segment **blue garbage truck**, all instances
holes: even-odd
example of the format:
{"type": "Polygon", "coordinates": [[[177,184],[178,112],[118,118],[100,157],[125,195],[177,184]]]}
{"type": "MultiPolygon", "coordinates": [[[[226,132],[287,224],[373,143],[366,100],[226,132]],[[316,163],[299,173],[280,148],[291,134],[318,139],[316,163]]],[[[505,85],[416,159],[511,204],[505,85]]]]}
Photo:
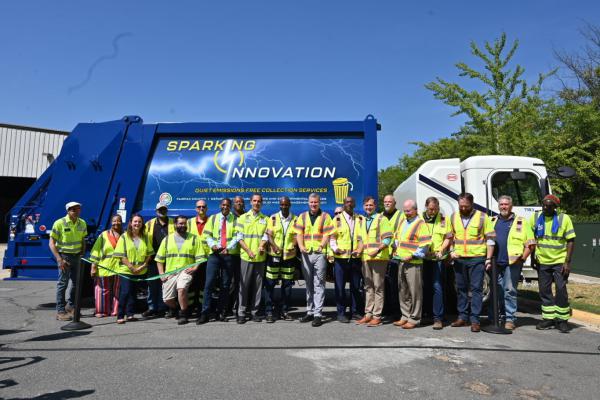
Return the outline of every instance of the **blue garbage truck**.
{"type": "Polygon", "coordinates": [[[225,197],[243,196],[247,200],[254,192],[263,194],[263,213],[268,214],[278,211],[278,199],[285,195],[291,199],[292,211],[297,214],[306,210],[309,193],[320,193],[323,210],[332,212],[348,194],[359,200],[368,195],[377,197],[377,132],[380,128],[376,119],[369,114],[363,121],[308,122],[194,123],[159,123],[145,124],[139,116],[128,116],[116,121],[78,124],[65,141],[58,157],[6,215],[9,220],[9,238],[2,267],[11,270],[11,279],[54,280],[57,276],[56,263],[48,247],[49,235],[54,221],[66,215],[65,204],[73,200],[82,204],[82,216],[88,227],[88,249],[102,231],[109,228],[111,215],[119,213],[126,223],[133,212],[148,218],[155,216],[155,207],[159,202],[168,206],[170,215],[194,215],[195,201],[206,199],[210,213],[219,212],[219,201],[225,197]]]}

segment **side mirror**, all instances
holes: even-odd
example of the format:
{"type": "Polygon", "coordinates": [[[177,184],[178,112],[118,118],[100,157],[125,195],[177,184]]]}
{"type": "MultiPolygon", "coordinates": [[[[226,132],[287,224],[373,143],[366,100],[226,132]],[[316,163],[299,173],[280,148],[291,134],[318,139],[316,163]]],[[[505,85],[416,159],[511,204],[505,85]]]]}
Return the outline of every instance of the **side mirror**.
{"type": "Polygon", "coordinates": [[[564,178],[570,178],[576,175],[576,171],[572,168],[567,166],[562,166],[558,168],[556,172],[559,177],[564,178]]]}

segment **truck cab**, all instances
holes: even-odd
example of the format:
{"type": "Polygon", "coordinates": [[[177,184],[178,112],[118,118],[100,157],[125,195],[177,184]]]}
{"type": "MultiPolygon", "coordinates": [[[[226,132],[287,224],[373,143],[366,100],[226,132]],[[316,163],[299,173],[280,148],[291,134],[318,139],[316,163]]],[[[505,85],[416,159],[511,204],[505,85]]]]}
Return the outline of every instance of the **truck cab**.
{"type": "MultiPolygon", "coordinates": [[[[393,195],[399,205],[408,198],[415,199],[420,208],[424,206],[427,197],[434,196],[439,199],[441,212],[447,216],[458,210],[457,196],[462,192],[468,192],[474,195],[474,207],[492,216],[499,214],[498,200],[501,195],[510,195],[513,200],[513,212],[529,220],[532,214],[541,209],[541,200],[550,190],[547,171],[542,160],[536,158],[512,156],[494,155],[490,156],[476,156],[470,157],[461,162],[458,158],[433,160],[423,163],[416,172],[398,186],[393,195]]],[[[537,279],[537,273],[528,266],[528,261],[522,272],[525,279],[537,279]]]]}

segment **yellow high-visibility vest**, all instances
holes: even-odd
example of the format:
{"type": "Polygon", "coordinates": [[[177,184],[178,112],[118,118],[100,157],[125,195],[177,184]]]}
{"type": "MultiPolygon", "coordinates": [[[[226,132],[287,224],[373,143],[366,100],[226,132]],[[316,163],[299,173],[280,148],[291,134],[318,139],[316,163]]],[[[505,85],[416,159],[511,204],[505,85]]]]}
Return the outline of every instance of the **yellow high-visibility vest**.
{"type": "MultiPolygon", "coordinates": [[[[576,237],[572,221],[568,214],[559,213],[557,217],[559,226],[558,232],[554,235],[552,232],[553,217],[544,217],[545,225],[543,236],[535,236],[536,244],[535,256],[537,261],[541,264],[551,265],[554,264],[561,264],[565,262],[567,255],[567,241],[576,237]]],[[[532,216],[531,223],[532,229],[535,235],[536,224],[541,212],[537,212],[532,216]]]]}
{"type": "Polygon", "coordinates": [[[486,239],[493,239],[496,235],[490,219],[487,215],[482,212],[474,209],[467,225],[466,230],[462,223],[460,212],[453,213],[451,220],[452,230],[454,238],[454,252],[460,257],[468,258],[477,257],[485,257],[487,253],[486,239]]]}
{"type": "MultiPolygon", "coordinates": [[[[113,257],[113,255],[116,245],[114,249],[108,236],[112,234],[110,230],[106,230],[97,238],[90,253],[90,260],[94,263],[98,265],[109,269],[115,272],[119,267],[120,262],[119,259],[113,257]]],[[[114,273],[102,268],[98,268],[98,277],[104,277],[116,275],[114,273]]]]}
{"type": "MultiPolygon", "coordinates": [[[[126,231],[124,234],[120,236],[119,240],[112,256],[120,259],[124,257],[131,263],[136,266],[142,265],[146,258],[154,254],[154,251],[147,235],[143,235],[140,239],[139,246],[136,248],[133,240],[126,231]]],[[[131,275],[131,271],[123,264],[119,260],[119,266],[117,270],[119,273],[131,275]]],[[[145,267],[138,275],[144,274],[148,271],[145,267]]]]}
{"type": "MultiPolygon", "coordinates": [[[[220,218],[221,213],[210,215],[203,232],[206,238],[210,237],[212,240],[218,244],[220,244],[220,233],[221,225],[220,218]]],[[[226,237],[227,245],[229,245],[233,239],[236,232],[235,228],[237,219],[233,213],[229,213],[226,218],[226,237]]],[[[235,255],[239,255],[239,245],[235,244],[237,245],[233,248],[227,250],[229,254],[235,255]]]]}
{"type": "Polygon", "coordinates": [[[363,261],[378,260],[390,260],[390,253],[389,246],[387,246],[374,257],[371,257],[368,253],[379,247],[383,244],[383,240],[387,238],[393,238],[393,233],[387,218],[384,218],[382,214],[375,214],[372,222],[368,229],[366,219],[363,225],[363,232],[362,234],[364,246],[362,257],[363,261]]]}
{"type": "Polygon", "coordinates": [[[338,250],[342,251],[341,255],[333,253],[335,258],[345,259],[349,259],[353,251],[355,251],[363,240],[362,234],[364,230],[363,226],[364,222],[364,217],[355,213],[351,216],[354,223],[354,228],[352,232],[346,218],[343,214],[336,215],[333,220],[334,230],[332,234],[335,238],[338,250]]]}
{"type": "MultiPolygon", "coordinates": [[[[509,259],[509,263],[512,264],[523,254],[524,248],[530,245],[535,244],[535,240],[533,236],[533,232],[524,217],[514,216],[514,220],[509,231],[508,237],[507,248],[509,259]]],[[[491,218],[492,225],[494,228],[498,220],[498,215],[491,218]]]]}
{"type": "Polygon", "coordinates": [[[291,219],[286,231],[284,231],[284,227],[281,218],[280,213],[276,213],[271,215],[267,223],[267,227],[266,232],[268,236],[272,238],[275,244],[279,247],[282,252],[279,254],[275,254],[270,247],[269,250],[269,254],[274,257],[280,257],[284,260],[288,260],[294,258],[296,255],[296,248],[295,243],[296,231],[293,229],[296,222],[297,216],[290,214],[291,219]]]}
{"type": "Polygon", "coordinates": [[[74,222],[72,222],[68,215],[59,219],[54,222],[50,236],[54,240],[57,250],[62,253],[75,254],[81,253],[83,248],[83,240],[87,234],[87,225],[83,219],[79,218],[74,222]]]}
{"type": "MultiPolygon", "coordinates": [[[[425,222],[420,216],[416,216],[415,218],[405,230],[405,227],[408,222],[406,218],[402,220],[397,229],[394,236],[394,240],[397,241],[397,246],[395,255],[401,259],[412,255],[421,247],[429,246],[431,243],[431,236],[427,228],[427,224],[425,222]]],[[[422,259],[418,258],[413,258],[409,263],[416,264],[422,264],[422,259]]]]}
{"type": "MultiPolygon", "coordinates": [[[[443,243],[446,238],[452,238],[452,229],[450,219],[448,216],[444,216],[441,212],[438,212],[433,222],[429,223],[424,219],[423,219],[429,232],[431,236],[431,241],[430,252],[435,253],[441,250],[443,243]]],[[[445,254],[442,258],[443,259],[447,257],[445,254]]]]}
{"type": "Polygon", "coordinates": [[[198,235],[191,234],[187,234],[180,248],[178,248],[175,238],[175,234],[169,234],[163,239],[154,260],[165,265],[165,273],[173,271],[177,269],[193,263],[200,263],[206,261],[206,255],[201,245],[198,235]]]}
{"type": "MultiPolygon", "coordinates": [[[[396,232],[400,223],[405,217],[404,213],[401,211],[396,209],[394,213],[391,218],[387,218],[382,212],[383,217],[387,219],[390,226],[393,234],[396,232]]],[[[391,241],[389,248],[389,252],[390,256],[393,255],[394,251],[394,240],[391,241]]]]}
{"type": "MultiPolygon", "coordinates": [[[[309,211],[306,211],[299,215],[294,226],[297,234],[302,236],[304,240],[304,246],[308,252],[316,251],[320,245],[324,237],[329,235],[333,232],[334,228],[331,217],[328,213],[321,211],[321,213],[315,220],[314,225],[311,221],[309,211]]],[[[327,254],[328,243],[325,243],[323,250],[323,254],[327,254]]]]}
{"type": "Polygon", "coordinates": [[[193,234],[199,237],[200,243],[203,249],[203,253],[207,256],[212,252],[206,241],[207,236],[206,231],[208,224],[208,218],[204,226],[204,229],[201,235],[198,233],[197,222],[197,217],[192,217],[187,220],[187,231],[191,234],[193,234]]]}
{"type": "MultiPolygon", "coordinates": [[[[145,227],[146,225],[146,234],[148,237],[148,241],[152,247],[153,241],[153,233],[155,225],[157,222],[158,217],[155,217],[146,222],[145,227]]],[[[167,224],[168,224],[167,230],[168,234],[171,234],[175,232],[175,228],[174,219],[169,217],[168,216],[168,220],[167,224]]]]}
{"type": "Polygon", "coordinates": [[[242,232],[244,241],[248,248],[255,254],[255,258],[250,258],[247,252],[242,247],[240,250],[240,259],[251,262],[262,262],[266,260],[266,251],[262,254],[259,253],[260,244],[265,234],[267,227],[267,222],[268,218],[260,212],[255,215],[252,210],[251,210],[238,218],[236,222],[236,232],[242,232]]]}

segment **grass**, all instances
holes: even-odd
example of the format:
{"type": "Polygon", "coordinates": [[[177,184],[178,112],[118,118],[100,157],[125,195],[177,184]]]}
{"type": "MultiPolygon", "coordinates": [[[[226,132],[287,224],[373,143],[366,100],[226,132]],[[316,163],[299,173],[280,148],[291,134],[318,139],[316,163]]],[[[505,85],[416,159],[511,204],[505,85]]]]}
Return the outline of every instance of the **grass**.
{"type": "MultiPolygon", "coordinates": [[[[600,285],[596,284],[568,283],[567,288],[569,296],[569,300],[572,308],[597,314],[600,314],[600,285]]],[[[519,284],[518,293],[519,297],[539,301],[540,301],[537,282],[533,283],[528,285],[519,284]]]]}

